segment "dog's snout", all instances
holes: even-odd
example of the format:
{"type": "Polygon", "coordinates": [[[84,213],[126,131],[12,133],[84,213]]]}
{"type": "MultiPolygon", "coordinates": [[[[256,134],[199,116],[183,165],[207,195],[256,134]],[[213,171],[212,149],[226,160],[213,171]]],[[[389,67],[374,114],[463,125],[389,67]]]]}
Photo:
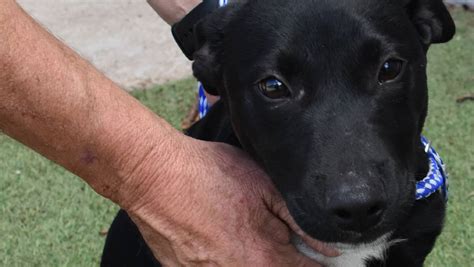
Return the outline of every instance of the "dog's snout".
{"type": "Polygon", "coordinates": [[[376,226],[382,219],[387,205],[385,200],[378,194],[372,194],[368,192],[363,192],[359,191],[357,192],[353,192],[342,194],[337,194],[334,198],[332,196],[327,208],[329,212],[338,228],[347,231],[364,232],[372,227],[376,226]]]}

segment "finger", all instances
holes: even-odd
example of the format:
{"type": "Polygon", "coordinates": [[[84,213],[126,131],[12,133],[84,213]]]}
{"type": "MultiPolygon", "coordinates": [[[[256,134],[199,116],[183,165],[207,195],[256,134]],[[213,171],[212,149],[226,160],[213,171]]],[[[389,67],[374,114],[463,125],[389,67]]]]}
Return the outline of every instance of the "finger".
{"type": "Polygon", "coordinates": [[[275,214],[269,212],[266,216],[268,217],[265,218],[260,226],[260,231],[262,235],[273,241],[276,244],[284,246],[288,246],[291,242],[291,236],[289,227],[279,218],[275,216],[275,214]]]}
{"type": "Polygon", "coordinates": [[[271,182],[267,185],[267,190],[262,192],[262,197],[268,208],[272,212],[279,217],[282,221],[286,223],[289,228],[302,238],[305,243],[313,249],[318,252],[328,257],[336,257],[342,255],[339,251],[323,242],[312,238],[309,236],[298,226],[289,212],[288,208],[281,195],[276,189],[271,182]]]}
{"type": "Polygon", "coordinates": [[[299,233],[297,233],[309,247],[320,253],[325,256],[330,257],[337,257],[341,255],[341,253],[336,249],[325,243],[318,240],[312,238],[303,232],[299,233]]]}
{"type": "Polygon", "coordinates": [[[280,218],[287,223],[291,230],[295,232],[299,236],[300,236],[307,245],[316,251],[328,257],[336,257],[341,255],[339,251],[325,243],[310,237],[298,226],[289,212],[285,203],[282,201],[281,203],[277,203],[275,207],[278,210],[275,210],[280,218]]]}
{"type": "Polygon", "coordinates": [[[289,266],[308,267],[322,267],[322,265],[316,261],[304,255],[297,251],[295,247],[291,246],[287,247],[288,252],[283,254],[285,259],[287,260],[283,266],[289,266]]]}

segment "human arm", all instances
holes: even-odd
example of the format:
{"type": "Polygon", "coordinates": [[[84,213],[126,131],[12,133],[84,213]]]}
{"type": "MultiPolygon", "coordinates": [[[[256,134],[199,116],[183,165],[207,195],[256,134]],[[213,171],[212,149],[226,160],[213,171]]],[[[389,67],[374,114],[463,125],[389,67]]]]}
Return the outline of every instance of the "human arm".
{"type": "Polygon", "coordinates": [[[203,1],[201,0],[176,0],[172,1],[168,0],[146,0],[150,5],[167,23],[171,25],[177,22],[183,18],[186,14],[200,3],[203,1]]]}
{"type": "Polygon", "coordinates": [[[281,202],[265,175],[242,152],[222,144],[210,144],[190,139],[175,130],[164,121],[152,113],[106,78],[85,61],[44,30],[22,11],[13,0],[2,0],[0,6],[0,128],[4,132],[75,173],[91,185],[94,190],[125,208],[135,221],[155,254],[162,262],[170,264],[184,264],[213,262],[220,265],[282,265],[288,262],[306,264],[310,262],[294,251],[287,238],[289,229],[273,213],[281,210],[281,202]]]}

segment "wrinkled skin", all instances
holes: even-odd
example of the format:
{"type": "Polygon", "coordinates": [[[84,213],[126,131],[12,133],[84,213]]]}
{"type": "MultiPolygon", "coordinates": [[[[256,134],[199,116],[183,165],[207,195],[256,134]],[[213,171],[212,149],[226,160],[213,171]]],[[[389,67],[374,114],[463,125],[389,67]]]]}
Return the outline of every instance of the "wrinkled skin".
{"type": "Polygon", "coordinates": [[[454,33],[454,24],[441,0],[407,0],[403,1],[375,0],[307,1],[262,0],[248,2],[242,1],[217,11],[197,26],[199,47],[193,67],[195,76],[203,82],[209,93],[221,96],[221,101],[213,108],[208,116],[189,131],[190,135],[199,139],[226,142],[241,147],[263,166],[284,198],[295,221],[309,235],[321,241],[357,244],[372,241],[385,234],[392,233],[391,240],[404,239],[389,249],[385,263],[373,260],[366,263],[371,266],[421,266],[442,229],[445,206],[439,193],[426,200],[415,201],[415,183],[426,175],[428,168],[427,159],[419,139],[427,113],[426,52],[431,44],[445,42],[451,39],[454,33]],[[366,203],[378,210],[376,221],[362,220],[347,227],[339,210],[353,210],[366,203]],[[259,88],[259,82],[273,76],[288,86],[290,96],[276,99],[267,98],[259,88]],[[398,78],[383,84],[378,79],[381,66],[390,58],[403,60],[403,67],[398,78]]]}

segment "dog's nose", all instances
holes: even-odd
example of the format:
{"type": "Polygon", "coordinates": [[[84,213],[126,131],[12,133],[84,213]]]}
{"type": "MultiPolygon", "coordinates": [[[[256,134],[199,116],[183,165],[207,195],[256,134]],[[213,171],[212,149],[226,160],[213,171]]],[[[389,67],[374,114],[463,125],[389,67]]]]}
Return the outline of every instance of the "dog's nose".
{"type": "Polygon", "coordinates": [[[382,218],[386,208],[386,203],[381,196],[380,198],[374,194],[360,194],[363,192],[355,192],[353,193],[348,193],[332,198],[328,204],[328,210],[333,217],[335,222],[340,229],[350,231],[363,232],[378,224],[382,218]]]}

